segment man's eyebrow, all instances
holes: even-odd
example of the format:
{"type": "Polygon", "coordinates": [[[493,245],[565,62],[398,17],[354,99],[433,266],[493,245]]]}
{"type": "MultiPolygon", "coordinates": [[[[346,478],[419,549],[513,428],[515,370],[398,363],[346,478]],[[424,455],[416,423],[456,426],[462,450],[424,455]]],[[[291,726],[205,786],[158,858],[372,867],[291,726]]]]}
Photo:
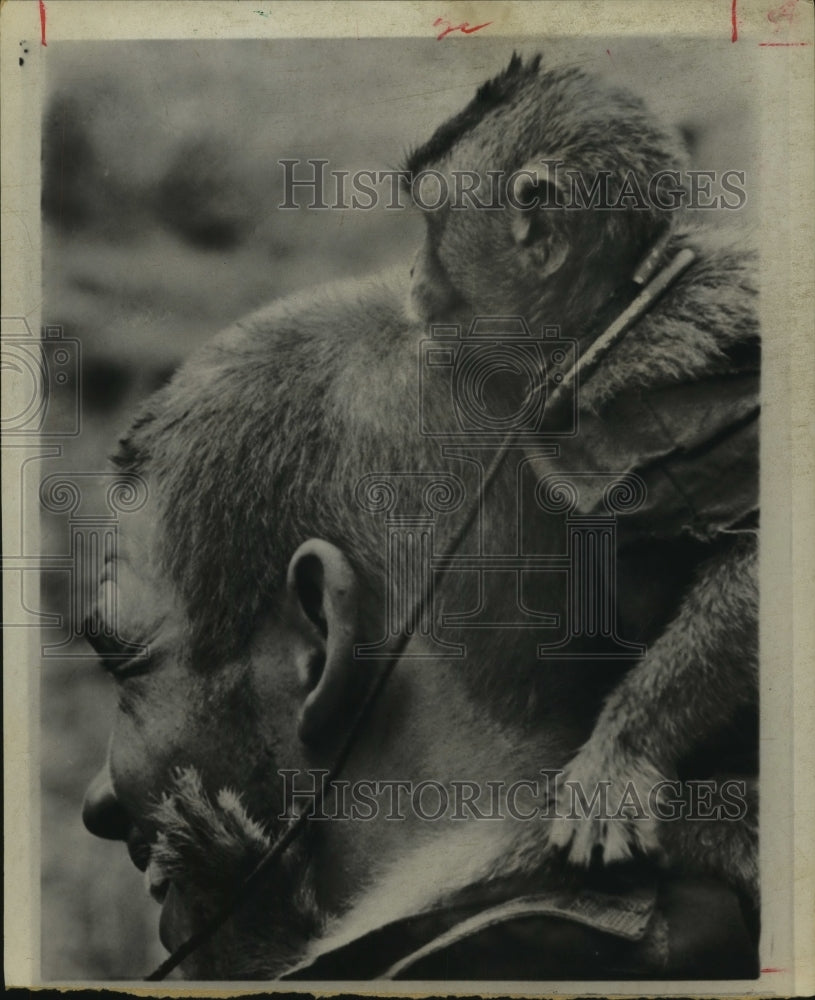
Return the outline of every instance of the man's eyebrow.
{"type": "Polygon", "coordinates": [[[120,661],[137,655],[144,649],[144,645],[127,641],[116,634],[98,626],[102,619],[97,615],[92,622],[93,616],[88,616],[83,624],[82,635],[88,643],[101,659],[104,664],[110,661],[120,661]]]}
{"type": "Polygon", "coordinates": [[[82,628],[82,635],[97,655],[99,659],[99,664],[106,672],[121,676],[124,670],[129,676],[150,671],[153,659],[149,644],[122,639],[115,631],[111,632],[104,628],[104,619],[97,613],[92,612],[86,618],[82,628]]]}
{"type": "Polygon", "coordinates": [[[115,660],[120,661],[137,655],[146,648],[146,644],[138,641],[124,638],[119,633],[116,605],[106,599],[95,602],[83,619],[81,625],[80,633],[102,660],[115,660]]]}

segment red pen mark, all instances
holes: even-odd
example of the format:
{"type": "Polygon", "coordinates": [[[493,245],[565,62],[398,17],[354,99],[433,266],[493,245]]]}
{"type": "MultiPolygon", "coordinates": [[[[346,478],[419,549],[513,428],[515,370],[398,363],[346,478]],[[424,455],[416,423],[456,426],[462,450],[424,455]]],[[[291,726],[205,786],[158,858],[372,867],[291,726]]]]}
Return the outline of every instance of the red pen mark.
{"type": "Polygon", "coordinates": [[[46,8],[44,0],[39,0],[39,11],[41,27],[41,45],[47,47],[46,34],[46,8]]]}
{"type": "Polygon", "coordinates": [[[737,8],[737,0],[732,0],[731,9],[731,42],[738,42],[738,31],[737,8]]]}
{"type": "MultiPolygon", "coordinates": [[[[770,9],[767,14],[767,20],[774,25],[773,34],[778,35],[785,21],[790,28],[796,18],[796,10],[799,0],[785,0],[778,7],[770,9]]],[[[766,42],[759,43],[759,47],[809,47],[812,43],[808,41],[766,42]]]]}
{"type": "Polygon", "coordinates": [[[787,971],[781,968],[770,967],[766,967],[761,969],[761,973],[779,973],[787,971]]]}
{"type": "Polygon", "coordinates": [[[441,40],[451,33],[458,31],[466,35],[468,35],[487,27],[494,22],[487,22],[474,26],[470,26],[468,21],[455,26],[447,19],[440,17],[433,22],[433,26],[437,27],[442,24],[446,24],[446,28],[437,36],[437,40],[441,40]]]}
{"type": "Polygon", "coordinates": [[[776,25],[776,31],[782,22],[786,20],[791,23],[793,19],[798,0],[786,0],[778,7],[770,10],[767,15],[767,20],[776,25]]]}

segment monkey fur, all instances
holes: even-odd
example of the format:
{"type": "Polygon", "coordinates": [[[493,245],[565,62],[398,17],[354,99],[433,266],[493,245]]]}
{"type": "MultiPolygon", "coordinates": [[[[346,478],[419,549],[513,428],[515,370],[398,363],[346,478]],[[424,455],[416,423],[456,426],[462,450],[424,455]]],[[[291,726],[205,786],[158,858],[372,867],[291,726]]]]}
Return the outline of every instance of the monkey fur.
{"type": "MultiPolygon", "coordinates": [[[[427,236],[413,271],[413,307],[424,321],[466,321],[477,315],[522,315],[530,325],[555,323],[586,346],[597,332],[595,324],[656,240],[665,241],[664,261],[683,246],[692,246],[698,261],[637,326],[580,393],[579,406],[602,421],[617,399],[710,378],[757,375],[759,331],[756,317],[755,258],[737,227],[697,228],[684,212],[575,210],[553,207],[523,213],[460,211],[428,220],[427,236]]],[[[736,457],[750,467],[736,486],[731,515],[699,506],[694,520],[675,529],[705,541],[696,573],[662,632],[608,696],[588,740],[568,764],[563,778],[589,789],[610,781],[612,796],[630,781],[644,793],[660,779],[675,777],[681,761],[741,711],[754,711],[757,703],[758,640],[757,532],[745,518],[758,512],[754,500],[757,441],[736,447],[736,457]]],[[[542,70],[538,58],[525,65],[515,56],[505,72],[482,88],[472,103],[409,158],[408,169],[504,171],[534,170],[538,195],[551,181],[553,160],[580,174],[588,185],[600,170],[609,172],[615,193],[632,172],[644,186],[657,171],[683,168],[684,151],[636,98],[605,85],[577,69],[542,70]]],[[[621,862],[637,852],[724,877],[755,906],[757,899],[757,825],[754,796],[745,819],[661,824],[644,820],[556,820],[549,829],[549,843],[576,865],[621,862]]],[[[750,411],[755,414],[757,378],[746,383],[750,411]]],[[[564,204],[564,191],[546,191],[546,205],[564,204]]],[[[745,412],[741,408],[729,421],[735,426],[745,412]]],[[[616,424],[623,438],[631,428],[616,424]]]]}

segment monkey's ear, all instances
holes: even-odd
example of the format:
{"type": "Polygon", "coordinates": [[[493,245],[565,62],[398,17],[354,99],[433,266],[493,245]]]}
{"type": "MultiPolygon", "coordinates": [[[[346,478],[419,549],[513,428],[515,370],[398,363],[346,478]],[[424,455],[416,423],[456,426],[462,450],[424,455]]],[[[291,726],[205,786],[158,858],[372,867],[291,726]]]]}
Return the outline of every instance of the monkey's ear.
{"type": "Polygon", "coordinates": [[[510,214],[510,228],[513,239],[519,248],[525,248],[535,258],[537,270],[543,279],[557,272],[566,260],[569,250],[567,230],[563,224],[562,193],[557,185],[556,175],[551,174],[546,163],[531,162],[515,175],[511,197],[508,193],[508,210],[510,214]]]}
{"type": "Polygon", "coordinates": [[[299,736],[305,742],[312,743],[327,739],[345,722],[355,690],[353,650],[358,626],[358,583],[352,567],[341,550],[327,541],[311,539],[300,546],[290,560],[287,577],[288,598],[293,612],[300,617],[307,641],[302,644],[296,665],[305,691],[298,727],[299,736]]]}

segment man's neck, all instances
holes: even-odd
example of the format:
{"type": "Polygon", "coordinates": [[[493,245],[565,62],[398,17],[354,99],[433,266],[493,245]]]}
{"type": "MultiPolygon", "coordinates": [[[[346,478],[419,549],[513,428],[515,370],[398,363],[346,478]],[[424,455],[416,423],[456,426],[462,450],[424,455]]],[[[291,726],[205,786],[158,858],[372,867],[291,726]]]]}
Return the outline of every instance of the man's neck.
{"type": "Polygon", "coordinates": [[[542,826],[516,820],[495,823],[472,821],[439,831],[430,840],[410,849],[379,871],[377,877],[361,885],[345,910],[327,921],[324,932],[309,943],[296,966],[309,964],[319,956],[343,947],[386,925],[447,905],[465,890],[476,888],[486,893],[512,876],[531,875],[542,867],[542,826]]]}
{"type": "Polygon", "coordinates": [[[342,778],[352,783],[410,783],[402,792],[401,808],[391,809],[394,794],[377,796],[378,810],[371,820],[336,819],[322,825],[315,864],[315,883],[320,886],[320,907],[330,915],[348,914],[354,928],[369,918],[382,920],[383,908],[400,917],[418,911],[483,876],[497,874],[503,858],[509,871],[515,864],[530,865],[540,842],[541,822],[515,821],[506,807],[506,792],[515,782],[541,782],[540,768],[561,766],[569,750],[553,731],[535,741],[490,719],[483,707],[474,705],[455,675],[465,666],[408,660],[401,663],[364,734],[363,744],[350,762],[342,778]],[[455,783],[476,783],[481,799],[481,810],[455,809],[455,783]],[[422,782],[442,787],[449,796],[449,805],[437,819],[429,818],[440,800],[430,787],[418,810],[413,796],[422,782]],[[488,797],[504,819],[478,817],[475,813],[492,812],[484,803],[488,797]]]}

